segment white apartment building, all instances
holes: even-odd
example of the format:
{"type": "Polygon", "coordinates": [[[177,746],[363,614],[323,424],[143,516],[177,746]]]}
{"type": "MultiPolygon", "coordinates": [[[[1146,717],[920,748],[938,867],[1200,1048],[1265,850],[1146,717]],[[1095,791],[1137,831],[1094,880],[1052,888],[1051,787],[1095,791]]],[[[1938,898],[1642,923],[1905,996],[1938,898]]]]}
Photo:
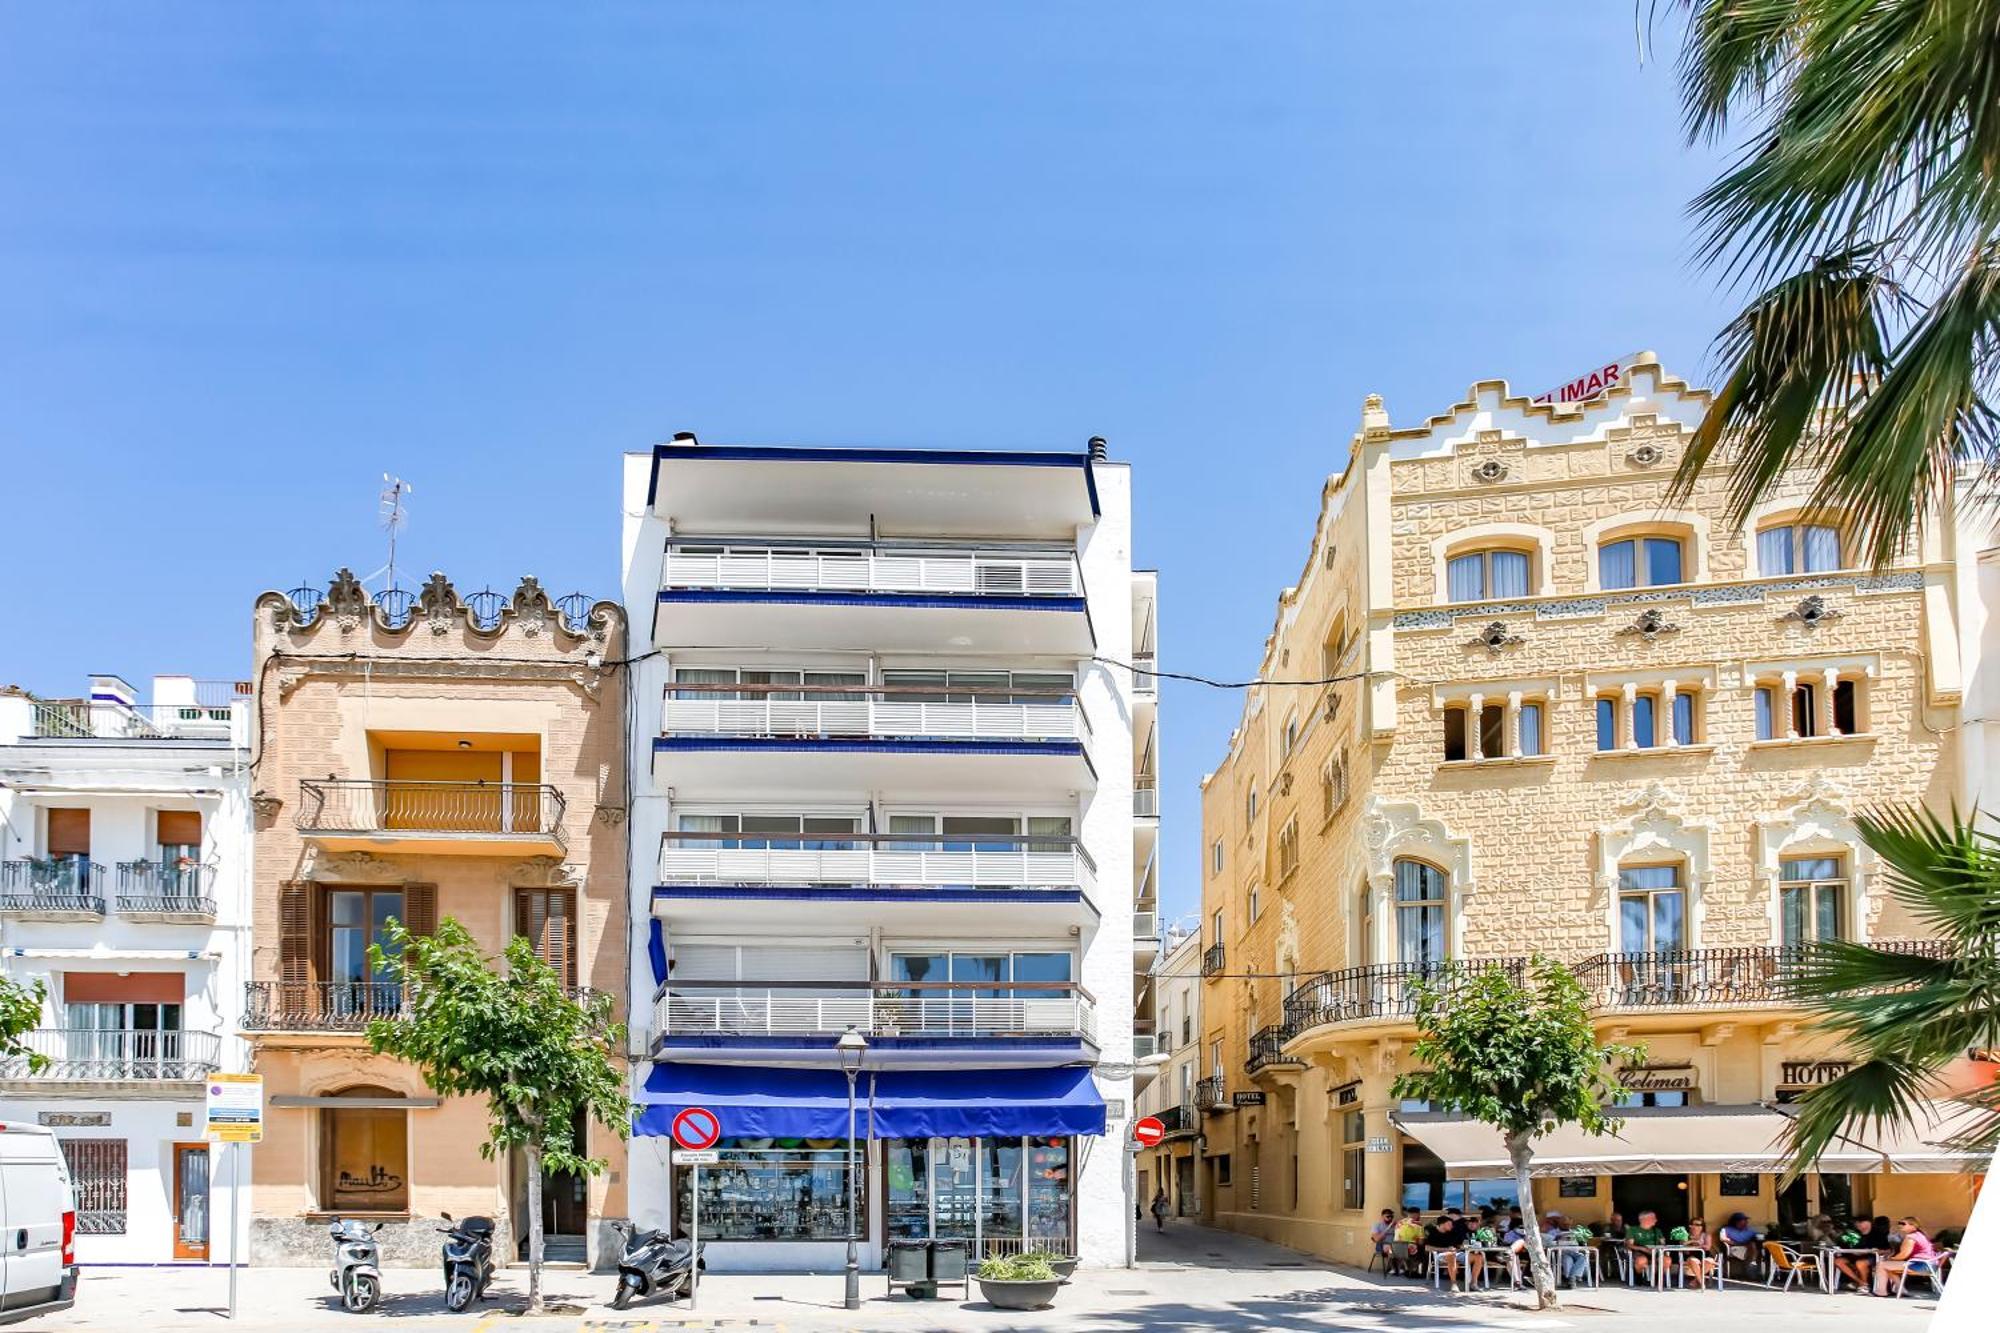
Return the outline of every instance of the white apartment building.
{"type": "Polygon", "coordinates": [[[702,1170],[701,1234],[716,1269],[839,1268],[847,1236],[849,1085],[834,1044],[851,1028],[868,1043],[854,1078],[864,1267],[877,1268],[888,1240],[962,1239],[978,1255],[1026,1247],[1071,1250],[1093,1265],[1123,1263],[1132,1208],[1123,1152],[1133,1092],[1134,938],[1155,932],[1134,906],[1157,883],[1145,864],[1156,829],[1134,826],[1152,698],[1141,701],[1128,666],[1145,646],[1153,581],[1132,571],[1129,468],[1106,460],[1101,440],[1079,453],[708,446],[684,437],[627,460],[624,487],[625,600],[631,619],[633,1009],[639,1137],[630,1151],[630,1207],[637,1223],[685,1230],[692,1175],[670,1167],[665,1133],[680,1109],[707,1106],[721,1121],[721,1165],[702,1170]]]}
{"type": "Polygon", "coordinates": [[[1146,1214],[1142,1225],[1152,1225],[1151,1202],[1161,1188],[1166,1191],[1172,1216],[1200,1216],[1200,1203],[1195,1151],[1201,1121],[1194,1105],[1195,1084],[1200,1080],[1200,1035],[1204,1031],[1200,1007],[1203,988],[1201,977],[1202,945],[1198,925],[1193,920],[1171,923],[1163,929],[1161,950],[1147,980],[1153,1000],[1154,1033],[1152,1058],[1144,1063],[1148,1075],[1137,1099],[1138,1115],[1159,1118],[1167,1132],[1159,1144],[1142,1152],[1137,1163],[1137,1192],[1146,1214]]]}
{"type": "Polygon", "coordinates": [[[85,1265],[226,1261],[231,1219],[248,1216],[249,1170],[242,1171],[242,1208],[231,1206],[228,1161],[202,1140],[205,1079],[212,1073],[247,1068],[239,1028],[248,949],[251,818],[246,798],[247,684],[155,676],[149,700],[118,676],[92,676],[84,698],[41,699],[14,688],[0,690],[0,971],[13,981],[44,986],[44,1023],[26,1041],[47,1062],[38,1069],[19,1056],[0,1059],[0,1119],[43,1124],[56,1131],[69,1162],[78,1200],[77,1257],[85,1265]]]}

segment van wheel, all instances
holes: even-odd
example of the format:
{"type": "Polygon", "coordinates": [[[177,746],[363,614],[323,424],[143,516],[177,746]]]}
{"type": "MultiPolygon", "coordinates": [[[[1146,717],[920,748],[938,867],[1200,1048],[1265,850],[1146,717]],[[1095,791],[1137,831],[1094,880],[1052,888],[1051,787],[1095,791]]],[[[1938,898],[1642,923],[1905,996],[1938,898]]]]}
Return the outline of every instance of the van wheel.
{"type": "Polygon", "coordinates": [[[343,1293],[343,1303],[350,1312],[364,1313],[373,1308],[379,1297],[379,1287],[376,1279],[363,1275],[352,1277],[343,1293]]]}

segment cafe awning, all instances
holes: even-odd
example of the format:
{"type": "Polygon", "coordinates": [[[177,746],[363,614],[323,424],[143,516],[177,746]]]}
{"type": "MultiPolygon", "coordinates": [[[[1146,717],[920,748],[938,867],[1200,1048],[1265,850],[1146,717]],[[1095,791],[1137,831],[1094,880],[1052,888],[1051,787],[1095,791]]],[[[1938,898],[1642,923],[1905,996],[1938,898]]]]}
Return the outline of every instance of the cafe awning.
{"type": "MultiPolygon", "coordinates": [[[[861,1138],[985,1137],[1103,1135],[1107,1108],[1086,1066],[1005,1069],[866,1071],[858,1077],[855,1132],[861,1138]]],[[[696,1105],[716,1112],[724,1138],[845,1138],[848,1132],[847,1081],[839,1070],[655,1062],[639,1095],[633,1133],[666,1137],[678,1112],[696,1105]]]]}
{"type": "MultiPolygon", "coordinates": [[[[1592,1137],[1574,1124],[1536,1138],[1530,1175],[1538,1178],[1657,1173],[1783,1173],[1786,1161],[1782,1135],[1789,1121],[1781,1112],[1757,1104],[1627,1109],[1619,1112],[1623,1122],[1613,1134],[1592,1137]]],[[[1483,1123],[1442,1113],[1398,1113],[1390,1122],[1443,1160],[1448,1179],[1479,1179],[1513,1174],[1500,1132],[1483,1123]]],[[[1821,1158],[1820,1171],[1865,1172],[1881,1170],[1881,1155],[1851,1144],[1821,1158]]]]}
{"type": "Polygon", "coordinates": [[[1983,1170],[1990,1159],[1987,1155],[1958,1151],[1950,1146],[1951,1142],[1977,1127],[1983,1113],[1966,1103],[1946,1100],[1915,1103],[1915,1122],[1911,1126],[1869,1125],[1847,1129],[1841,1137],[1849,1145],[1878,1157],[1878,1164],[1861,1170],[1904,1174],[1936,1174],[1983,1170]]]}

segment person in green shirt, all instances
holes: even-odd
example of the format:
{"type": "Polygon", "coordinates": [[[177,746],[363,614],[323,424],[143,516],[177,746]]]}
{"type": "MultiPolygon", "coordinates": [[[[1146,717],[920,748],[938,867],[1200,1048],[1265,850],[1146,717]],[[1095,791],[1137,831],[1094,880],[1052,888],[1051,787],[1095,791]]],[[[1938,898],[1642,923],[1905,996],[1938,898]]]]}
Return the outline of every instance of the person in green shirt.
{"type": "Polygon", "coordinates": [[[1639,1212],[1637,1223],[1626,1231],[1626,1243],[1630,1252],[1632,1264],[1632,1275],[1634,1283],[1650,1278],[1649,1270],[1652,1257],[1646,1247],[1664,1244],[1664,1238],[1655,1212],[1649,1209],[1639,1212]]]}

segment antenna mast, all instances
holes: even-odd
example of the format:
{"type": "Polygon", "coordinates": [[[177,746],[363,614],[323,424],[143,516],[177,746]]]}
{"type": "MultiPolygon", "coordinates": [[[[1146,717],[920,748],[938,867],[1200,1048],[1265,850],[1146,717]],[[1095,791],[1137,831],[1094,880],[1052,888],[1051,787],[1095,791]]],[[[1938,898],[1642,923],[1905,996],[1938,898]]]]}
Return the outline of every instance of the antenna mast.
{"type": "Polygon", "coordinates": [[[386,589],[393,590],[397,588],[395,569],[397,535],[406,524],[408,515],[403,497],[413,493],[413,487],[399,478],[385,472],[383,476],[384,486],[379,498],[379,523],[388,535],[388,562],[386,568],[386,589]]]}

